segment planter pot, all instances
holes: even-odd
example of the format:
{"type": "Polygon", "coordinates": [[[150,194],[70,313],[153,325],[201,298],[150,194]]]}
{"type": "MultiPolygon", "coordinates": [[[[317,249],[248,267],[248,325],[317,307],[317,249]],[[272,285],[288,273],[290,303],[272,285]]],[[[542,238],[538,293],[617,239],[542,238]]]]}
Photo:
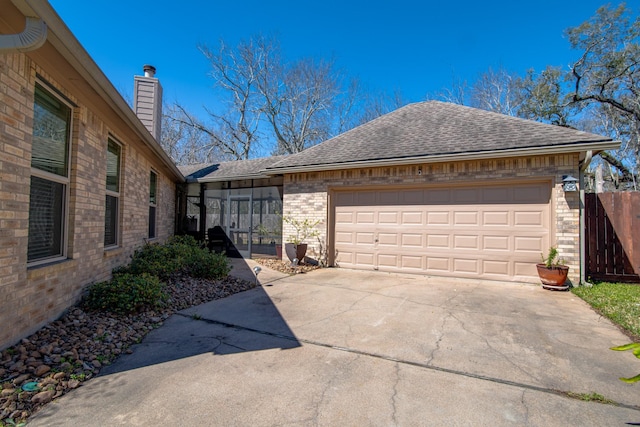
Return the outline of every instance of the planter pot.
{"type": "Polygon", "coordinates": [[[565,284],[568,275],[569,267],[561,265],[548,268],[545,264],[536,264],[538,274],[542,283],[543,288],[555,290],[566,290],[570,287],[565,284]]]}
{"type": "Polygon", "coordinates": [[[303,243],[297,245],[293,243],[285,243],[285,251],[290,261],[293,262],[293,259],[296,258],[298,259],[300,264],[303,263],[306,253],[308,245],[303,243]]]}

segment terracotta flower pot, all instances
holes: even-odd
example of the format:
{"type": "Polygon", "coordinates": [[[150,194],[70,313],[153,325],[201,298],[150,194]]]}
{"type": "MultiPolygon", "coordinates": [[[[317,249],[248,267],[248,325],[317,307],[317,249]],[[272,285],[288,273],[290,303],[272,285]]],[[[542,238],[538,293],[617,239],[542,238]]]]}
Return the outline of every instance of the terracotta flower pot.
{"type": "Polygon", "coordinates": [[[536,266],[543,288],[557,290],[565,290],[569,288],[569,286],[565,284],[568,275],[569,267],[562,265],[548,267],[544,264],[537,264],[536,266]]]}

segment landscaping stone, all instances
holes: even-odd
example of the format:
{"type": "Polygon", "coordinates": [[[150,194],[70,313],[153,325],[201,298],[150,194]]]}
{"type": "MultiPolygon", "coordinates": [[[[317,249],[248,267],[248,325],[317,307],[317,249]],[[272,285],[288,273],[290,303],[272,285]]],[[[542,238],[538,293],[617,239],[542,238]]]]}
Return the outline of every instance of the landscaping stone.
{"type": "Polygon", "coordinates": [[[127,315],[119,315],[103,312],[87,312],[80,306],[72,307],[59,319],[47,325],[29,337],[21,340],[16,346],[0,351],[0,425],[8,418],[13,418],[16,423],[24,422],[37,410],[54,399],[79,386],[85,381],[98,374],[102,366],[109,364],[121,353],[131,354],[129,346],[138,342],[151,330],[158,327],[174,312],[253,288],[255,284],[231,277],[216,281],[197,279],[182,275],[176,275],[169,280],[166,287],[169,298],[167,304],[163,309],[127,315]],[[22,385],[38,381],[37,390],[30,392],[19,389],[22,385]]]}

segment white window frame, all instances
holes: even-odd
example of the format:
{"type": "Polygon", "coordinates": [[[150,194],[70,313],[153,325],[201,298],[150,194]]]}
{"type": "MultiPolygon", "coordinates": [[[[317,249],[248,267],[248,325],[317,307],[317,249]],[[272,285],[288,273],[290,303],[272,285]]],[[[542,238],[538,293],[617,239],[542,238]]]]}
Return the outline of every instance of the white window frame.
{"type": "MultiPolygon", "coordinates": [[[[36,86],[49,95],[68,107],[70,110],[68,126],[67,155],[67,165],[66,176],[59,175],[33,167],[31,167],[30,178],[34,177],[64,185],[64,199],[62,204],[61,239],[61,254],[27,261],[27,267],[31,267],[60,261],[68,258],[69,209],[70,192],[72,148],[73,134],[73,121],[74,105],[62,96],[53,88],[43,80],[36,78],[34,89],[34,94],[33,107],[35,110],[35,96],[36,86]]],[[[31,188],[29,192],[31,205],[31,188]]]]}
{"type": "MultiPolygon", "coordinates": [[[[118,191],[109,190],[106,186],[106,181],[105,184],[105,188],[106,192],[105,197],[105,224],[106,222],[106,197],[108,196],[116,198],[117,204],[117,208],[115,226],[114,234],[115,236],[115,242],[111,244],[105,243],[105,249],[115,248],[120,246],[120,229],[121,207],[122,170],[123,169],[122,162],[123,145],[117,141],[113,136],[109,136],[107,140],[107,154],[109,151],[109,143],[111,142],[119,147],[118,166],[118,191]]],[[[104,237],[106,237],[106,229],[104,237]]]]}

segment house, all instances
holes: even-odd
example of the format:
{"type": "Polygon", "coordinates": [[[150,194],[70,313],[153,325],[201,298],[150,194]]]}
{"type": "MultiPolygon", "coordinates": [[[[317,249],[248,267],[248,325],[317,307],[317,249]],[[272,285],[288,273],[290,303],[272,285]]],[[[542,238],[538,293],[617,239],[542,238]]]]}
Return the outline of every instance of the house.
{"type": "MultiPolygon", "coordinates": [[[[579,179],[593,156],[603,150],[616,149],[620,144],[607,137],[437,101],[430,101],[408,105],[297,154],[272,161],[262,159],[261,179],[281,180],[282,214],[295,219],[319,221],[320,239],[309,242],[312,256],[326,258],[328,265],[350,268],[519,282],[539,283],[535,266],[551,246],[557,246],[565,263],[571,267],[571,281],[578,284],[581,278],[581,191],[565,191],[563,180],[579,179]]],[[[231,176],[221,176],[228,188],[242,185],[231,176]]],[[[282,236],[293,234],[291,225],[284,223],[282,236]]],[[[245,229],[247,243],[253,239],[248,225],[245,229]]],[[[202,214],[208,213],[204,196],[202,214]]]]}
{"type": "Polygon", "coordinates": [[[156,141],[161,102],[161,86],[153,74],[153,67],[146,67],[144,76],[135,77],[135,107],[140,118],[136,115],[46,1],[0,0],[0,172],[0,348],[4,348],[58,317],[78,299],[87,284],[108,279],[113,268],[128,262],[134,250],[146,242],[161,241],[174,234],[176,226],[176,186],[184,181],[184,177],[156,141]]]}

